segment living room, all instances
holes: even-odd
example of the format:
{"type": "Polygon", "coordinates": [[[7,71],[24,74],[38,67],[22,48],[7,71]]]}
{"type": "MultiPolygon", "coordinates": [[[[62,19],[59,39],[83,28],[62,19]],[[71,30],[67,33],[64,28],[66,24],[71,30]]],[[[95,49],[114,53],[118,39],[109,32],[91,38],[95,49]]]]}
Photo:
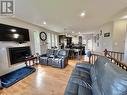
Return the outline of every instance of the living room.
{"type": "MultiPolygon", "coordinates": [[[[17,0],[19,1],[8,0],[13,2],[13,13],[6,13],[2,14],[2,8],[1,7],[0,22],[0,86],[0,95],[85,95],[126,95],[127,79],[126,75],[127,66],[126,64],[127,58],[127,1],[114,0],[110,1],[105,1],[97,0],[98,4],[94,1],[83,0],[79,1],[48,1],[33,1],[17,0]],[[96,72],[102,72],[106,74],[104,75],[101,73],[95,75],[101,79],[96,81],[102,81],[105,77],[105,83],[99,82],[97,87],[92,84],[94,72],[92,71],[94,66],[91,66],[95,63],[96,72]],[[111,84],[107,78],[111,79],[111,83],[117,81],[118,83],[111,84]],[[112,65],[106,63],[116,63],[116,66],[112,65]],[[108,74],[117,78],[116,79],[109,76],[105,76],[108,75],[108,74]],[[97,56],[105,56],[108,58],[99,57],[97,56]],[[113,87],[111,90],[105,88],[113,87]],[[100,64],[104,62],[104,66],[100,64]],[[107,83],[112,85],[105,85],[107,83]],[[109,5],[109,8],[105,7],[109,5]],[[118,77],[122,77],[119,80],[118,77]],[[105,90],[101,88],[103,86],[105,90]],[[118,69],[121,67],[123,69],[118,69]],[[65,5],[67,6],[65,9],[65,5]]],[[[2,3],[0,0],[1,5],[2,7],[2,3]]]]}

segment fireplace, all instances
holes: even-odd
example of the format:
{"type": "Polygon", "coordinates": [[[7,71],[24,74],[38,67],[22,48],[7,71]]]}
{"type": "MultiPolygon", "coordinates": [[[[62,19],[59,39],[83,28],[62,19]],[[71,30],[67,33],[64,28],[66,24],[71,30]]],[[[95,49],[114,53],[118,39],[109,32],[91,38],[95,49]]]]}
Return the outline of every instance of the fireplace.
{"type": "Polygon", "coordinates": [[[24,62],[26,57],[31,55],[31,50],[29,46],[25,47],[17,47],[9,48],[9,51],[10,63],[12,65],[16,64],[20,62],[24,62]]]}

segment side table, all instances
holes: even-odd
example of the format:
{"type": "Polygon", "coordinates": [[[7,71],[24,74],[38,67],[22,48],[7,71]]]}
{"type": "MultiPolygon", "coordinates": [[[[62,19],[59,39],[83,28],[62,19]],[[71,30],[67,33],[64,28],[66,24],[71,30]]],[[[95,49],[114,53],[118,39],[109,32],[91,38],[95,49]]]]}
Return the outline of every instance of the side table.
{"type": "Polygon", "coordinates": [[[30,66],[34,65],[35,64],[37,64],[37,57],[35,56],[36,57],[33,56],[29,56],[31,57],[26,57],[25,62],[26,66],[30,66]],[[33,64],[32,65],[31,64],[31,60],[33,64]]]}

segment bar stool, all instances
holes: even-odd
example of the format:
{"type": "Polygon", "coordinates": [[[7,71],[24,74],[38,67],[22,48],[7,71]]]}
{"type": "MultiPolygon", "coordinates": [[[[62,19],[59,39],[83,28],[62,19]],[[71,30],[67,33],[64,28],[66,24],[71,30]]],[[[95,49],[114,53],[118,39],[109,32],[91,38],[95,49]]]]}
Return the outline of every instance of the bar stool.
{"type": "Polygon", "coordinates": [[[75,56],[79,61],[80,59],[80,49],[74,49],[75,56]]]}

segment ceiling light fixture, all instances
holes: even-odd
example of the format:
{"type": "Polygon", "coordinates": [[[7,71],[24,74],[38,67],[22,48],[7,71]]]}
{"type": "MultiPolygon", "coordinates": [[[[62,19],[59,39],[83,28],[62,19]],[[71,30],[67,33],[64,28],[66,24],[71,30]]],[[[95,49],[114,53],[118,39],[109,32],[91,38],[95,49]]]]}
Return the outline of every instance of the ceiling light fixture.
{"type": "Polygon", "coordinates": [[[127,19],[127,15],[126,15],[121,18],[122,19],[127,19]]]}
{"type": "Polygon", "coordinates": [[[81,32],[79,32],[78,35],[81,36],[81,32]]]}
{"type": "Polygon", "coordinates": [[[74,31],[71,32],[74,33],[74,31]]]}
{"type": "Polygon", "coordinates": [[[45,26],[47,24],[45,20],[43,23],[45,26]]]}
{"type": "Polygon", "coordinates": [[[86,14],[84,10],[80,15],[82,17],[84,17],[86,14]]]}

